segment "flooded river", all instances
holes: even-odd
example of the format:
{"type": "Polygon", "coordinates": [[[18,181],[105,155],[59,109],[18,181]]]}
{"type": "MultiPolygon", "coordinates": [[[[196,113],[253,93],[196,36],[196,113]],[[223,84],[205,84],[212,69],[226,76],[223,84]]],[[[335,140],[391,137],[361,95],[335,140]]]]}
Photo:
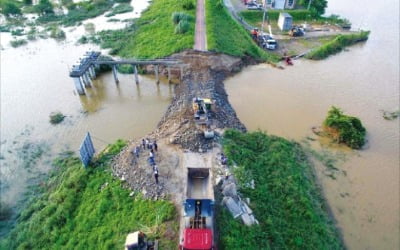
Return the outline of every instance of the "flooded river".
{"type": "MultiPolygon", "coordinates": [[[[169,85],[166,81],[156,84],[154,78],[144,76],[140,76],[140,84],[136,86],[133,75],[119,75],[120,84],[116,85],[111,73],[106,73],[94,80],[94,86],[88,92],[86,96],[79,96],[75,91],[74,83],[69,76],[69,70],[88,49],[97,50],[97,46],[85,45],[75,45],[74,40],[79,32],[84,32],[77,30],[67,34],[67,41],[59,43],[51,39],[34,41],[25,46],[15,49],[9,46],[9,33],[1,33],[1,44],[5,49],[1,51],[1,132],[1,156],[0,161],[1,201],[14,206],[28,186],[33,183],[51,168],[51,162],[58,153],[67,150],[77,151],[86,132],[91,132],[96,150],[104,148],[108,143],[112,143],[119,138],[129,139],[138,138],[152,131],[164,113],[173,95],[173,85],[169,85]],[[53,125],[49,124],[49,114],[57,110],[67,116],[61,124],[53,125]]],[[[94,24],[101,25],[97,20],[94,24]]]]}
{"type": "MultiPolygon", "coordinates": [[[[315,137],[310,130],[311,127],[321,125],[331,105],[339,106],[345,113],[359,117],[368,131],[368,144],[365,149],[353,152],[339,148],[327,147],[331,153],[345,156],[345,162],[338,165],[341,171],[333,179],[325,175],[325,167],[317,165],[317,172],[334,215],[343,234],[346,245],[351,249],[399,249],[399,120],[389,121],[383,119],[381,110],[395,111],[399,109],[399,1],[353,1],[338,0],[329,2],[328,13],[337,13],[350,19],[355,29],[362,28],[371,30],[370,38],[366,43],[353,46],[346,51],[319,62],[304,60],[295,60],[294,66],[281,70],[264,65],[252,66],[225,82],[229,98],[239,117],[250,130],[262,129],[269,133],[302,142],[305,137],[315,137]]],[[[318,141],[313,143],[313,147],[322,150],[318,141]]]]}

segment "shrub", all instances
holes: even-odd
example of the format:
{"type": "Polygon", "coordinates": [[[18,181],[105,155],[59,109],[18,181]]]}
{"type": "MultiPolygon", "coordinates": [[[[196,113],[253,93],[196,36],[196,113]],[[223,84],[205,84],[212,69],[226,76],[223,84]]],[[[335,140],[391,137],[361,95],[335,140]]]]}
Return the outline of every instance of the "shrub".
{"type": "Polygon", "coordinates": [[[191,10],[195,8],[195,6],[192,0],[184,0],[182,4],[183,9],[187,10],[191,10]]]}
{"type": "Polygon", "coordinates": [[[193,18],[189,15],[185,13],[181,12],[174,12],[172,15],[172,20],[174,24],[179,24],[179,22],[183,20],[186,21],[191,21],[192,19],[193,18]]]}
{"type": "Polygon", "coordinates": [[[19,16],[22,14],[21,10],[17,5],[15,2],[7,1],[1,1],[0,4],[0,9],[1,13],[7,17],[18,16],[19,16]]]}
{"type": "Polygon", "coordinates": [[[66,115],[64,115],[60,112],[54,112],[50,114],[50,123],[54,125],[57,124],[61,123],[64,120],[65,116],[66,115]]]}
{"type": "Polygon", "coordinates": [[[328,115],[323,124],[329,136],[339,143],[344,143],[350,147],[354,149],[359,149],[363,146],[365,142],[366,130],[359,119],[355,117],[344,115],[342,111],[339,108],[332,106],[328,113],[328,115]]]}
{"type": "Polygon", "coordinates": [[[18,39],[10,41],[10,45],[15,48],[23,45],[27,44],[27,41],[24,39],[18,39]]]}
{"type": "Polygon", "coordinates": [[[20,36],[24,35],[24,30],[22,29],[14,29],[16,30],[12,30],[11,33],[12,36],[20,36]]]}
{"type": "Polygon", "coordinates": [[[65,33],[62,29],[57,26],[52,26],[50,30],[50,37],[60,41],[60,40],[64,40],[66,38],[66,34],[65,33]]]}
{"type": "Polygon", "coordinates": [[[187,32],[189,30],[190,26],[189,22],[185,20],[181,20],[175,28],[175,33],[178,34],[183,34],[187,32]]]}

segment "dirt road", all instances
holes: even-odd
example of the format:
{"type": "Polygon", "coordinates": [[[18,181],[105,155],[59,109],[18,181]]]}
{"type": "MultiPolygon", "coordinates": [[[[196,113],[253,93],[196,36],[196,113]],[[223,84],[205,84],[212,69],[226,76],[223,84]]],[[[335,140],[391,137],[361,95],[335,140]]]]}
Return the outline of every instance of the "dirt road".
{"type": "Polygon", "coordinates": [[[195,39],[194,50],[205,51],[207,51],[206,27],[205,20],[205,0],[198,0],[197,3],[196,14],[195,35],[195,39]]]}

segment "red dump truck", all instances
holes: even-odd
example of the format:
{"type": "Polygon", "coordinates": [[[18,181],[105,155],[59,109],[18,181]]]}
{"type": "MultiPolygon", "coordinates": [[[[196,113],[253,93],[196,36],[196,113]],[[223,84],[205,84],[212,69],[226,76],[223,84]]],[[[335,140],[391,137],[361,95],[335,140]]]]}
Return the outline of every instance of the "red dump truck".
{"type": "Polygon", "coordinates": [[[213,221],[214,200],[214,196],[212,187],[210,169],[208,168],[187,168],[186,196],[183,205],[180,238],[179,250],[210,250],[215,249],[214,244],[213,221]]]}

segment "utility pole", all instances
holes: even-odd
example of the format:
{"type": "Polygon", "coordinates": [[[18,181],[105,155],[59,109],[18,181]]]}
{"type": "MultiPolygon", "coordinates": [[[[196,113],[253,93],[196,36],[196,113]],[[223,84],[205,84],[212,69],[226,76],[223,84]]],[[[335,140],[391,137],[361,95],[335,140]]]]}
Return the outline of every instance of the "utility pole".
{"type": "Polygon", "coordinates": [[[266,5],[266,1],[264,1],[263,6],[263,19],[261,27],[261,34],[262,34],[265,32],[263,31],[264,25],[266,14],[267,9],[266,5]]]}
{"type": "Polygon", "coordinates": [[[308,11],[310,8],[310,6],[312,2],[312,0],[309,0],[308,6],[307,9],[308,11]]]}

